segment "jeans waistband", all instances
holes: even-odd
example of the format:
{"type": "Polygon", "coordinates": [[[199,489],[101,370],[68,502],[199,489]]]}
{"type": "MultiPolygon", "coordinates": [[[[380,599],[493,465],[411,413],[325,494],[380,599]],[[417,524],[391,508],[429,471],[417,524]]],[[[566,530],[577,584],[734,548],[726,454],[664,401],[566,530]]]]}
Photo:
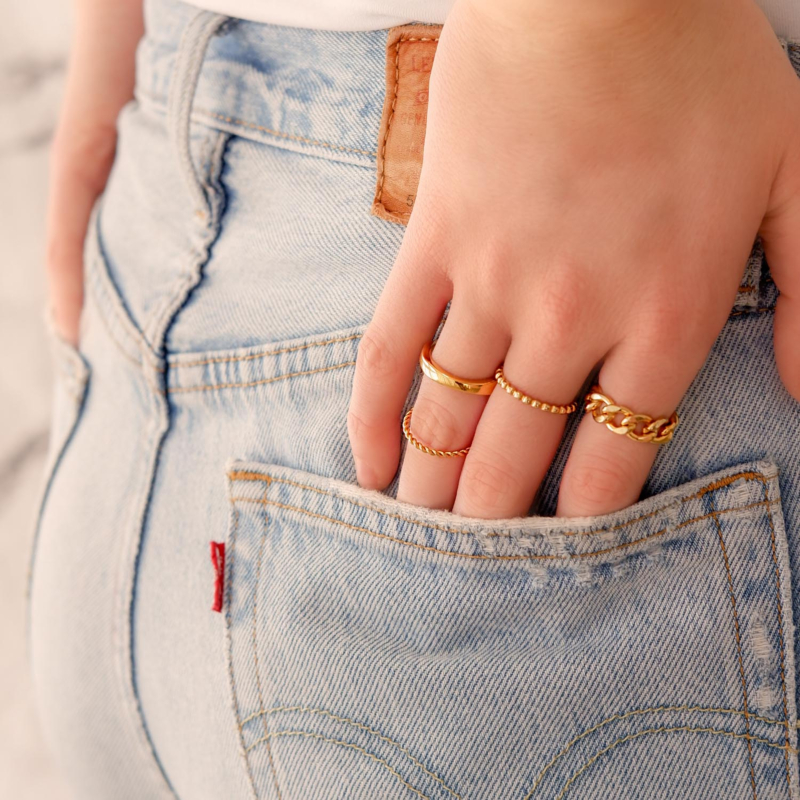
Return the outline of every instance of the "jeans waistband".
{"type": "MultiPolygon", "coordinates": [[[[361,31],[330,31],[287,27],[222,17],[175,0],[145,0],[145,35],[138,49],[136,97],[139,103],[169,112],[179,154],[191,183],[193,169],[187,141],[190,120],[229,133],[294,151],[374,169],[386,83],[385,79],[387,30],[361,31]]],[[[771,310],[778,294],[769,276],[762,250],[757,243],[747,265],[733,313],[740,314],[771,310]]],[[[800,76],[800,42],[780,41],[800,76]]],[[[201,206],[203,187],[195,180],[195,198],[201,206]]]]}
{"type": "MultiPolygon", "coordinates": [[[[191,107],[191,118],[208,126],[289,149],[368,167],[375,165],[377,140],[385,88],[384,75],[386,30],[350,32],[301,29],[231,19],[221,25],[198,58],[203,62],[191,107]]],[[[141,103],[167,108],[170,98],[170,84],[179,62],[182,36],[199,12],[195,7],[173,0],[147,0],[145,7],[146,33],[138,49],[136,98],[141,103]]]]}

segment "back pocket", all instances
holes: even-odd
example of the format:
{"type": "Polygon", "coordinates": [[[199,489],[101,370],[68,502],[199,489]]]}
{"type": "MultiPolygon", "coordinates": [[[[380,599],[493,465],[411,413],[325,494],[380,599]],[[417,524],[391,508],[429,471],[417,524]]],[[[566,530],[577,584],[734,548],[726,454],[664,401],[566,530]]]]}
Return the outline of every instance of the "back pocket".
{"type": "Polygon", "coordinates": [[[385,798],[556,800],[583,798],[798,798],[797,742],[789,566],[775,466],[767,463],[746,464],[676,488],[609,516],[575,520],[534,517],[487,522],[412,506],[350,484],[283,467],[233,461],[228,464],[230,511],[225,606],[231,688],[245,762],[257,797],[290,800],[385,798]]]}

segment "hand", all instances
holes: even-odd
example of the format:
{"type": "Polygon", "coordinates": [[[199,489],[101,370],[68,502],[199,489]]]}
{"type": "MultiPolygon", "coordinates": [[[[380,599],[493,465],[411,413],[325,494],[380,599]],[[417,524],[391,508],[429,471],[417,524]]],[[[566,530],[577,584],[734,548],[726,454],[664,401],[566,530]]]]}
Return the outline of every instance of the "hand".
{"type": "Polygon", "coordinates": [[[80,0],[76,5],[75,31],[63,105],[51,151],[50,180],[46,241],[46,261],[49,289],[49,302],[55,328],[60,335],[75,346],[78,342],[78,326],[83,298],[83,245],[92,206],[104,188],[112,165],[116,143],[116,118],[121,108],[133,95],[135,47],[142,34],[142,0],[116,0],[113,4],[100,0],[80,0]]]}
{"type": "MultiPolygon", "coordinates": [[[[359,349],[348,424],[360,484],[373,490],[387,487],[398,467],[400,417],[423,344],[432,338],[448,301],[453,301],[433,355],[442,367],[463,377],[490,377],[502,362],[508,380],[533,397],[568,405],[598,363],[600,386],[621,405],[668,418],[702,366],[731,309],[755,235],[761,232],[773,275],[781,291],[774,322],[776,358],[786,387],[800,399],[800,83],[763,15],[752,0],[610,0],[601,4],[572,0],[457,0],[445,25],[432,72],[424,162],[415,206],[396,262],[359,349]]],[[[400,476],[398,498],[483,519],[525,515],[562,438],[566,418],[536,411],[497,389],[488,399],[465,395],[424,379],[410,425],[417,439],[437,449],[472,448],[466,458],[435,458],[409,447],[400,476]]],[[[637,501],[658,448],[614,435],[587,416],[581,423],[562,478],[557,514],[567,516],[605,514],[637,501]]]]}

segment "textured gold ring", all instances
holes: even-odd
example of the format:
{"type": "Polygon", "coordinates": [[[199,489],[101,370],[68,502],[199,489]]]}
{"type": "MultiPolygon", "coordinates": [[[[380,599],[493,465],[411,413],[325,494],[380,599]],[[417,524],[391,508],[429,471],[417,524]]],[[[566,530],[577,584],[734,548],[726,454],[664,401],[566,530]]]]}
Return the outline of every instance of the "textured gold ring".
{"type": "Polygon", "coordinates": [[[402,428],[405,438],[417,449],[427,454],[443,458],[458,457],[465,457],[469,451],[469,447],[454,451],[448,450],[440,450],[429,447],[418,440],[410,431],[410,421],[413,409],[412,406],[406,413],[403,419],[402,428]]]}
{"type": "Polygon", "coordinates": [[[595,421],[605,425],[609,430],[617,434],[626,436],[635,441],[662,444],[670,441],[679,422],[678,413],[674,413],[668,418],[655,419],[649,415],[636,413],[624,406],[618,404],[603,392],[600,386],[595,385],[585,399],[585,413],[591,413],[595,421]],[[621,414],[621,420],[616,421],[621,414]]]}
{"type": "Polygon", "coordinates": [[[495,376],[496,383],[515,399],[519,400],[524,404],[553,414],[562,415],[571,414],[577,410],[577,403],[574,402],[567,405],[561,405],[548,403],[531,397],[515,387],[506,379],[502,367],[498,367],[495,376]]]}
{"type": "Polygon", "coordinates": [[[445,370],[433,361],[432,354],[433,344],[429,341],[421,351],[419,362],[424,375],[443,386],[473,395],[490,395],[496,385],[494,378],[489,378],[476,380],[461,378],[445,370]]]}

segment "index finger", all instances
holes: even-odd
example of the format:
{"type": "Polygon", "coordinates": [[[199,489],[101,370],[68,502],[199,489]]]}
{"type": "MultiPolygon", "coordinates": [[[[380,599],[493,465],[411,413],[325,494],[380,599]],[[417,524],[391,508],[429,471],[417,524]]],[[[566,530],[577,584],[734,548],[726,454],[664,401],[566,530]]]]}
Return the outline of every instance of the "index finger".
{"type": "Polygon", "coordinates": [[[422,346],[434,336],[450,297],[451,285],[437,268],[424,268],[399,259],[389,276],[372,319],[359,344],[352,395],[348,415],[348,428],[359,484],[365,488],[383,489],[390,483],[397,469],[401,440],[400,418],[414,374],[422,346]]]}

